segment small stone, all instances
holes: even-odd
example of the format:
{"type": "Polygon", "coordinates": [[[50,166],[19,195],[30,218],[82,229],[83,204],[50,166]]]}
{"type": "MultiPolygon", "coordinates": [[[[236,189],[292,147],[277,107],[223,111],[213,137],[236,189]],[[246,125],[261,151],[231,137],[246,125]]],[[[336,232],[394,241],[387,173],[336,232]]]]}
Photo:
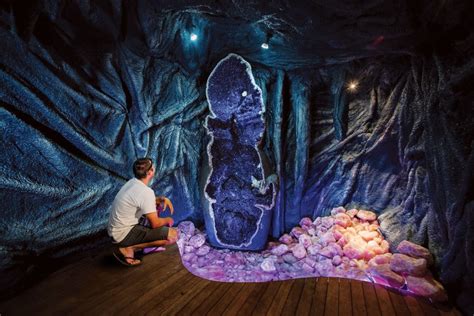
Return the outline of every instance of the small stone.
{"type": "Polygon", "coordinates": [[[189,253],[194,252],[194,247],[190,246],[184,246],[184,253],[189,253]]]}
{"type": "Polygon", "coordinates": [[[365,257],[365,250],[367,246],[367,243],[359,236],[355,236],[350,239],[350,241],[343,248],[344,255],[351,259],[361,259],[365,257]]]}
{"type": "Polygon", "coordinates": [[[317,235],[316,234],[316,229],[312,226],[308,228],[307,231],[308,235],[313,236],[317,235]]]}
{"type": "Polygon", "coordinates": [[[369,211],[365,210],[359,210],[356,216],[360,219],[363,220],[367,221],[371,221],[376,220],[377,216],[374,212],[369,211]]]}
{"type": "Polygon", "coordinates": [[[364,240],[369,241],[373,240],[373,239],[378,237],[379,236],[378,232],[374,231],[370,231],[362,230],[363,231],[359,231],[358,233],[364,240]]]}
{"type": "Polygon", "coordinates": [[[291,253],[287,253],[283,255],[282,258],[286,263],[292,264],[298,261],[298,259],[291,253]]]}
{"type": "Polygon", "coordinates": [[[308,248],[312,243],[310,236],[306,234],[303,234],[298,237],[299,243],[303,245],[306,248],[308,248]]]}
{"type": "Polygon", "coordinates": [[[287,245],[288,245],[294,242],[294,240],[289,234],[286,234],[282,235],[279,239],[279,241],[287,245]]]}
{"type": "Polygon", "coordinates": [[[297,244],[296,246],[292,248],[292,252],[294,256],[295,257],[299,259],[306,257],[307,253],[306,254],[306,250],[304,246],[300,244],[297,244]]]}
{"type": "Polygon", "coordinates": [[[323,217],[321,221],[321,226],[327,229],[328,229],[332,226],[334,225],[334,219],[331,217],[323,217]]]}
{"type": "Polygon", "coordinates": [[[312,273],[314,270],[315,269],[306,263],[303,263],[302,267],[303,271],[304,271],[308,273],[312,273]]]}
{"type": "Polygon", "coordinates": [[[396,288],[401,288],[405,283],[404,278],[400,275],[392,271],[389,264],[380,264],[378,265],[374,265],[370,266],[366,271],[370,276],[376,283],[396,288]]]}
{"type": "Polygon", "coordinates": [[[202,246],[205,242],[205,238],[204,235],[200,234],[196,235],[192,236],[189,241],[189,245],[193,246],[194,248],[198,248],[202,246]]]}
{"type": "Polygon", "coordinates": [[[351,209],[347,211],[346,213],[350,218],[351,216],[351,219],[355,217],[357,215],[358,211],[357,209],[351,209]]]}
{"type": "Polygon", "coordinates": [[[183,261],[187,262],[191,262],[195,260],[197,256],[193,253],[187,253],[182,256],[183,261]]]}
{"type": "Polygon", "coordinates": [[[384,240],[382,240],[382,242],[380,244],[381,250],[382,248],[383,253],[388,253],[389,251],[389,245],[388,241],[384,240]]]}
{"type": "Polygon", "coordinates": [[[335,214],[345,213],[346,211],[344,207],[340,206],[340,207],[333,208],[331,211],[331,215],[337,215],[335,214]]]}
{"type": "Polygon", "coordinates": [[[383,254],[377,255],[371,259],[368,263],[369,266],[372,266],[384,264],[390,264],[392,254],[388,253],[389,254],[383,254]]]}
{"type": "Polygon", "coordinates": [[[260,266],[263,271],[268,272],[276,271],[276,268],[274,264],[274,260],[267,258],[268,259],[264,259],[260,266]]]}
{"type": "Polygon", "coordinates": [[[285,244],[280,244],[280,245],[272,249],[271,252],[272,254],[280,256],[288,252],[289,251],[289,247],[285,244]]]}
{"type": "Polygon", "coordinates": [[[319,253],[319,252],[322,248],[320,244],[314,244],[310,246],[307,249],[307,253],[310,255],[315,255],[319,253]]]}
{"type": "Polygon", "coordinates": [[[342,262],[342,258],[338,255],[337,255],[335,256],[334,256],[332,260],[332,264],[335,266],[339,266],[342,262]]]}
{"type": "Polygon", "coordinates": [[[312,226],[313,222],[310,217],[305,217],[301,219],[299,223],[301,227],[306,228],[306,229],[312,226]]]}
{"type": "Polygon", "coordinates": [[[334,237],[332,232],[330,231],[329,231],[325,233],[320,237],[319,243],[323,246],[325,246],[329,244],[329,243],[336,242],[336,239],[334,237]]]}
{"type": "Polygon", "coordinates": [[[210,247],[206,245],[205,245],[201,246],[201,247],[197,249],[196,254],[196,255],[200,256],[204,256],[208,254],[210,250],[210,247]]]}
{"type": "Polygon", "coordinates": [[[422,276],[426,274],[427,270],[427,263],[426,259],[420,258],[418,259],[410,257],[406,255],[396,253],[398,254],[393,254],[390,264],[391,269],[395,272],[399,273],[408,274],[414,276],[422,276]]]}
{"type": "Polygon", "coordinates": [[[435,301],[442,302],[447,301],[447,296],[442,285],[430,276],[425,277],[421,277],[407,276],[406,278],[408,290],[414,293],[422,296],[427,297],[435,301]]]}
{"type": "Polygon", "coordinates": [[[426,248],[406,240],[404,240],[398,245],[397,250],[400,253],[416,258],[422,258],[426,259],[428,263],[432,263],[433,262],[433,258],[429,250],[426,248]]]}
{"type": "Polygon", "coordinates": [[[299,227],[295,227],[291,230],[290,235],[292,236],[296,238],[297,238],[301,235],[306,233],[306,232],[303,228],[299,227]]]}
{"type": "Polygon", "coordinates": [[[345,228],[352,225],[351,217],[344,213],[339,213],[334,216],[334,224],[338,225],[345,228]]]}
{"type": "Polygon", "coordinates": [[[332,231],[334,239],[337,241],[342,237],[343,237],[343,232],[342,234],[341,230],[337,229],[334,228],[332,231]]]}
{"type": "Polygon", "coordinates": [[[194,234],[195,230],[195,226],[193,222],[189,221],[183,221],[178,224],[178,228],[182,233],[186,235],[191,236],[194,234]]]}
{"type": "Polygon", "coordinates": [[[322,220],[321,217],[317,217],[313,222],[314,227],[315,226],[319,226],[320,225],[322,220]]]}

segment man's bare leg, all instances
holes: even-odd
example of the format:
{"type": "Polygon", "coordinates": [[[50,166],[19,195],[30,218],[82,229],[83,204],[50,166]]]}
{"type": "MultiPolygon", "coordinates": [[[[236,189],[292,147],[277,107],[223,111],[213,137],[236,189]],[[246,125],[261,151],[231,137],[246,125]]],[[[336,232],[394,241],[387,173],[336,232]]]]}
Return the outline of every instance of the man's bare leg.
{"type": "MultiPolygon", "coordinates": [[[[173,244],[176,242],[178,235],[176,228],[169,228],[167,240],[158,240],[150,242],[138,244],[123,248],[119,248],[119,251],[126,257],[134,258],[134,251],[141,250],[148,247],[155,247],[173,244]]],[[[129,264],[135,265],[140,264],[141,261],[137,259],[126,259],[129,264]]]]}

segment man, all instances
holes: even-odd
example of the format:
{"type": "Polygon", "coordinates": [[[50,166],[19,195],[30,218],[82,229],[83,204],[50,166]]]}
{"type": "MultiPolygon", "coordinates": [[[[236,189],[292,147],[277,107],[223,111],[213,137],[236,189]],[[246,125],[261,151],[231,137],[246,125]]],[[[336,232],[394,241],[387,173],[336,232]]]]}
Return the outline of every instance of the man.
{"type": "Polygon", "coordinates": [[[133,163],[133,170],[135,177],[130,180],[120,189],[113,202],[108,224],[108,233],[112,238],[117,247],[112,254],[123,264],[129,266],[135,266],[141,264],[141,260],[134,258],[135,251],[143,249],[147,247],[156,247],[175,243],[177,238],[177,230],[170,227],[175,223],[171,217],[162,218],[158,217],[156,209],[156,203],[154,191],[148,186],[155,174],[155,170],[151,159],[147,158],[140,158],[133,163]],[[150,224],[151,228],[140,225],[139,220],[142,215],[145,215],[150,224]]]}

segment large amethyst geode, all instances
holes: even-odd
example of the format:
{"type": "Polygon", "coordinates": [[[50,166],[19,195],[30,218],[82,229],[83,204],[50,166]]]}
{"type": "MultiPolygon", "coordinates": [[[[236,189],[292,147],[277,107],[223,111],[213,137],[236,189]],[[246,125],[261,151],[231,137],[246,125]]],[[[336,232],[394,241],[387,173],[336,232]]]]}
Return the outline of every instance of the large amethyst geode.
{"type": "Polygon", "coordinates": [[[210,114],[207,118],[206,127],[211,139],[207,149],[209,158],[210,172],[206,185],[205,192],[210,206],[205,212],[206,229],[210,243],[218,247],[246,250],[258,250],[263,248],[267,239],[275,196],[275,187],[265,179],[261,154],[258,147],[261,141],[265,126],[263,115],[263,102],[260,89],[255,83],[251,70],[251,65],[238,55],[230,54],[218,63],[208,79],[207,86],[207,97],[210,109],[210,114]]]}

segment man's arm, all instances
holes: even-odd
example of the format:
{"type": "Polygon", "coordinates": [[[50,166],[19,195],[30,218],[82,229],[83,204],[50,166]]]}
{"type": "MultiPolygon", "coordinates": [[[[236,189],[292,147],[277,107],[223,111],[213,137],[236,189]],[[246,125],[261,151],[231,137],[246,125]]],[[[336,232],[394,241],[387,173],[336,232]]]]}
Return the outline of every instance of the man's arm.
{"type": "Polygon", "coordinates": [[[151,212],[153,213],[149,213],[145,214],[152,228],[156,228],[161,227],[167,225],[171,227],[174,223],[174,220],[170,217],[162,218],[158,217],[156,212],[151,212]]]}

